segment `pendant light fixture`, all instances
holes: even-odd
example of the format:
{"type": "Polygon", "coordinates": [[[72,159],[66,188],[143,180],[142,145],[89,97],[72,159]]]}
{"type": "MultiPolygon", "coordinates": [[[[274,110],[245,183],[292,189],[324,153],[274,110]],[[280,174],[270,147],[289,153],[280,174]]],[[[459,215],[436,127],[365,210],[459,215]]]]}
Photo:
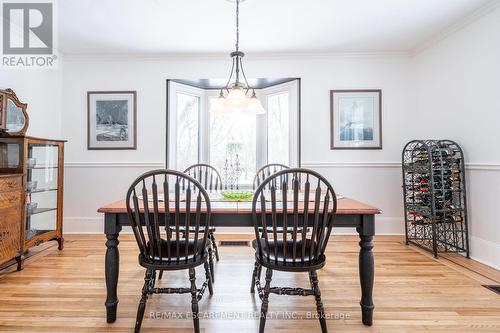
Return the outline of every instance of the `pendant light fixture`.
{"type": "Polygon", "coordinates": [[[210,112],[241,112],[251,114],[263,114],[266,112],[255,93],[255,89],[250,86],[248,82],[243,68],[242,59],[245,54],[239,50],[239,5],[241,0],[235,0],[236,4],[236,36],[235,51],[231,52],[232,64],[230,75],[226,84],[220,91],[219,97],[215,100],[210,109],[210,112]],[[244,81],[245,82],[240,82],[240,72],[244,81]],[[234,73],[234,82],[232,81],[233,77],[234,73]]]}

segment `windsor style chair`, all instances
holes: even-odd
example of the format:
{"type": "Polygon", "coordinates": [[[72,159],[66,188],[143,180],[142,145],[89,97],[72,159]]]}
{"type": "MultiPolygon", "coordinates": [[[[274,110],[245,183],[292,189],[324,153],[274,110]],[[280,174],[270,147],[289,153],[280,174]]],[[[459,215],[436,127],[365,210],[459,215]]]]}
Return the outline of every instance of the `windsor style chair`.
{"type": "MultiPolygon", "coordinates": [[[[223,189],[223,183],[222,178],[217,170],[209,164],[194,164],[185,169],[184,173],[192,177],[198,181],[206,191],[212,192],[213,191],[219,191],[223,189]]],[[[216,260],[219,261],[219,256],[218,249],[214,233],[217,229],[213,226],[209,228],[209,232],[208,236],[209,240],[209,261],[210,271],[213,283],[215,277],[214,273],[213,254],[215,254],[216,260]]],[[[182,226],[180,230],[181,234],[185,234],[185,230],[182,226]]],[[[161,280],[163,275],[161,271],[159,278],[161,280]]],[[[204,232],[203,228],[200,232],[204,232]]]]}
{"type": "Polygon", "coordinates": [[[216,168],[208,164],[193,164],[183,171],[192,177],[197,180],[203,187],[207,191],[219,191],[223,189],[223,183],[222,178],[216,168]]]}
{"type": "MultiPolygon", "coordinates": [[[[259,185],[263,183],[265,179],[278,172],[282,170],[289,169],[289,166],[282,164],[276,163],[272,163],[263,166],[257,171],[253,181],[253,188],[254,190],[259,187],[259,185]]],[[[288,175],[285,174],[279,177],[279,179],[275,179],[273,182],[276,188],[276,189],[280,189],[284,181],[288,181],[288,175]]],[[[287,231],[289,233],[293,233],[293,228],[288,226],[287,231]]],[[[281,233],[283,232],[282,227],[278,227],[278,232],[281,233]]],[[[269,183],[265,189],[269,191],[271,183],[269,183]]],[[[298,232],[302,234],[302,229],[300,226],[298,232]]],[[[259,268],[258,276],[260,277],[261,272],[259,268]]],[[[262,227],[259,227],[259,232],[262,232],[262,227]]],[[[268,228],[268,232],[272,232],[271,228],[268,228]]],[[[310,232],[309,228],[306,228],[306,232],[310,232]]]]}
{"type": "MultiPolygon", "coordinates": [[[[187,168],[184,172],[200,182],[205,190],[210,192],[215,191],[221,191],[223,188],[223,183],[222,178],[217,169],[212,166],[208,164],[195,164],[187,168]]],[[[217,261],[219,261],[219,256],[218,249],[214,233],[216,232],[216,228],[212,226],[213,227],[209,227],[209,239],[215,255],[217,261]]],[[[211,251],[209,259],[212,277],[212,280],[214,280],[214,276],[213,257],[211,251]]]]}
{"type": "Polygon", "coordinates": [[[252,214],[256,238],[253,242],[255,250],[255,266],[253,271],[251,292],[255,293],[255,286],[262,301],[259,332],[264,332],[270,293],[285,295],[315,296],[318,315],[322,332],[327,332],[326,320],[316,271],[324,266],[326,260],[325,251],[333,224],[337,208],[336,195],[333,188],[325,178],[315,171],[298,168],[292,168],[280,171],[265,179],[257,189],[254,195],[252,205],[252,214]],[[273,270],[289,272],[309,272],[311,289],[280,287],[271,287],[273,270]],[[265,285],[262,289],[259,273],[262,266],[266,268],[265,285]],[[308,225],[312,225],[312,232],[307,234],[306,229],[308,225]],[[290,227],[294,230],[289,238],[289,232],[283,232],[290,227]],[[281,183],[277,182],[281,179],[285,179],[281,183]]]}
{"type": "Polygon", "coordinates": [[[289,167],[283,164],[273,163],[262,166],[258,171],[257,171],[254,177],[253,184],[253,190],[256,190],[257,188],[265,179],[281,170],[288,169],[289,167]]]}
{"type": "Polygon", "coordinates": [[[170,170],[155,170],[143,174],[134,181],[128,190],[126,199],[127,215],[139,248],[139,264],[146,269],[142,294],[138,308],[135,326],[135,332],[139,332],[144,315],[146,303],[149,295],[157,293],[177,294],[190,293],[192,300],[192,309],[195,332],[199,332],[198,302],[202,297],[207,287],[211,296],[213,294],[212,283],[208,263],[207,242],[211,211],[210,200],[207,193],[199,182],[193,178],[181,172],[170,170]],[[189,288],[155,288],[156,273],[165,271],[188,270],[191,284],[189,288]],[[201,288],[197,288],[195,281],[195,268],[204,265],[206,279],[201,288]],[[160,230],[160,225],[164,225],[164,230],[160,230]]]}

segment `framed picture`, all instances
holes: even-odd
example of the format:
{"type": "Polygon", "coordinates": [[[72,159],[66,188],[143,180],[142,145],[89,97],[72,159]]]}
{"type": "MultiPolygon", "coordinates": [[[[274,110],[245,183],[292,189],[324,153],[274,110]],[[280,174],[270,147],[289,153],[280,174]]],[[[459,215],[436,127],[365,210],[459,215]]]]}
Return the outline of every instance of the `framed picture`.
{"type": "Polygon", "coordinates": [[[381,119],[382,94],[381,90],[330,90],[331,117],[331,149],[382,149],[382,117],[381,119]]]}
{"type": "Polygon", "coordinates": [[[95,91],[87,93],[88,113],[88,150],[103,149],[136,149],[136,140],[137,136],[136,129],[136,91],[95,91]]]}

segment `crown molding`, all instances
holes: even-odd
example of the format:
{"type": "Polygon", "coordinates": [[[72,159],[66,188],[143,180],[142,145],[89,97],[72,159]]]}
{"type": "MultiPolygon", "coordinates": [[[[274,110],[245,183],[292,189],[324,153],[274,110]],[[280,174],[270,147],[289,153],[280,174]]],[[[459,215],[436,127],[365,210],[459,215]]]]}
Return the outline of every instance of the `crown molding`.
{"type": "Polygon", "coordinates": [[[448,37],[461,30],[483,17],[491,13],[496,9],[500,7],[500,0],[490,0],[482,6],[470,13],[464,16],[431,37],[418,45],[412,50],[410,52],[411,56],[415,56],[430,48],[434,46],[448,37]]]}
{"type": "MultiPolygon", "coordinates": [[[[134,54],[130,53],[112,54],[76,54],[64,53],[64,61],[70,62],[73,61],[107,61],[111,62],[124,61],[179,61],[202,60],[214,60],[225,61],[229,59],[228,53],[159,53],[155,54],[147,53],[138,53],[134,54]]],[[[265,52],[249,53],[246,57],[246,61],[259,60],[268,60],[272,59],[281,60],[312,59],[351,58],[408,58],[412,56],[412,53],[408,51],[361,51],[359,52],[265,52]]]]}

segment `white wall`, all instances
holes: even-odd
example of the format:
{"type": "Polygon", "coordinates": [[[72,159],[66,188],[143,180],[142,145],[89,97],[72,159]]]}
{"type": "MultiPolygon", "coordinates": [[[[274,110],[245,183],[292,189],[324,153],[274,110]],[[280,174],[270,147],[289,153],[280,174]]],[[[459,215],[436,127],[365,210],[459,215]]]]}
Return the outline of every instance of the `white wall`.
{"type": "Polygon", "coordinates": [[[420,136],[447,138],[455,140],[463,146],[469,166],[468,190],[472,257],[496,267],[500,267],[500,214],[497,206],[500,202],[500,97],[500,7],[494,11],[416,56],[413,63],[416,104],[417,109],[415,116],[418,120],[420,136]]]}
{"type": "Polygon", "coordinates": [[[62,73],[62,65],[57,69],[52,70],[40,69],[36,70],[26,69],[0,69],[0,89],[10,88],[13,89],[20,101],[28,104],[27,110],[30,122],[27,134],[33,136],[51,139],[59,139],[61,132],[61,117],[62,91],[61,87],[62,73]]]}
{"type": "MultiPolygon", "coordinates": [[[[413,110],[413,104],[409,102],[410,58],[397,56],[331,57],[333,56],[256,58],[246,58],[246,71],[253,77],[300,77],[302,81],[302,162],[304,166],[319,169],[328,176],[339,193],[357,198],[382,208],[384,213],[378,220],[378,231],[389,233],[401,233],[404,227],[401,221],[402,211],[399,162],[401,147],[412,137],[402,125],[413,110]],[[376,151],[330,151],[329,102],[329,90],[345,88],[379,88],[383,90],[383,129],[384,149],[376,151]]],[[[122,198],[132,180],[143,171],[164,165],[165,157],[166,78],[220,78],[228,71],[229,59],[180,59],[154,60],[115,59],[107,60],[95,59],[69,58],[65,63],[63,79],[63,105],[62,120],[63,136],[68,140],[66,157],[65,212],[65,231],[102,231],[102,217],[95,212],[100,205],[122,198]],[[92,90],[138,90],[138,149],[134,151],[87,151],[86,146],[86,92],[92,90]]]]}

